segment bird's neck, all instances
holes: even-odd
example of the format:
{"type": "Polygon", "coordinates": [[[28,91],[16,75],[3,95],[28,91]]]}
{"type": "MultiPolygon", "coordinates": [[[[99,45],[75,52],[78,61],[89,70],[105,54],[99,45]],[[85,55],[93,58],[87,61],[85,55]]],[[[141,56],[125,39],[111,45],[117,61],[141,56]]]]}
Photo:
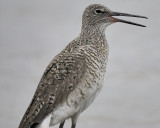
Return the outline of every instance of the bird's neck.
{"type": "Polygon", "coordinates": [[[97,26],[91,27],[92,26],[87,27],[89,26],[82,26],[82,28],[79,38],[80,36],[80,40],[87,45],[88,44],[92,44],[99,47],[102,45],[105,46],[107,42],[105,36],[105,27],[103,26],[99,26],[101,27],[97,26]]]}
{"type": "Polygon", "coordinates": [[[91,45],[97,49],[99,51],[103,52],[107,50],[108,48],[107,39],[106,41],[105,34],[105,29],[97,27],[95,28],[88,27],[86,28],[82,28],[82,30],[79,36],[80,37],[78,37],[75,39],[68,45],[67,46],[64,50],[64,54],[67,50],[67,52],[72,52],[80,46],[91,45]]]}

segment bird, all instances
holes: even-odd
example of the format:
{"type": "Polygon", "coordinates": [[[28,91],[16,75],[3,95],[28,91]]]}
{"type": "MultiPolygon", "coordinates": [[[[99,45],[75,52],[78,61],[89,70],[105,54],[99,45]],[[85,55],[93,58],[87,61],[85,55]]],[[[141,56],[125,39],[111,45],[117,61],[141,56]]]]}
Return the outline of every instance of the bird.
{"type": "Polygon", "coordinates": [[[71,128],[76,128],[76,124],[79,117],[81,113],[85,110],[91,105],[101,90],[105,76],[109,50],[108,44],[105,35],[105,31],[108,26],[114,23],[118,22],[125,23],[142,27],[146,27],[146,26],[129,21],[124,20],[116,18],[115,16],[123,16],[143,18],[147,19],[147,17],[143,16],[129,14],[111,11],[110,9],[103,5],[99,4],[92,4],[86,7],[82,15],[82,27],[79,36],[72,41],[57,55],[53,59],[49,64],[44,72],[29,106],[26,111],[19,125],[19,128],[48,128],[56,124],[60,124],[58,128],[63,128],[66,119],[71,119],[71,128]]]}

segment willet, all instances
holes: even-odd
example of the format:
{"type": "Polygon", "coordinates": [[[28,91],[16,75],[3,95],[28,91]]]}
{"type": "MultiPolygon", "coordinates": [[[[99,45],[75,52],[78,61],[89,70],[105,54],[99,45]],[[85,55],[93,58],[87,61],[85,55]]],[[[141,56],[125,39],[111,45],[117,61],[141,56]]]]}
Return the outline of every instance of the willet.
{"type": "Polygon", "coordinates": [[[98,4],[94,4],[87,7],[84,12],[82,18],[82,29],[80,35],[71,42],[70,41],[69,45],[52,60],[46,69],[40,81],[36,91],[32,100],[18,128],[47,128],[56,124],[60,123],[59,128],[63,128],[65,120],[71,118],[72,122],[71,128],[75,128],[77,120],[81,112],[82,112],[93,102],[95,98],[99,93],[102,87],[105,74],[106,70],[106,66],[108,58],[108,46],[107,41],[105,37],[105,30],[107,26],[116,22],[120,22],[144,27],[146,26],[142,25],[128,21],[122,20],[112,16],[127,16],[132,17],[147,18],[147,17],[122,13],[114,12],[110,10],[106,7],[98,4]]]}

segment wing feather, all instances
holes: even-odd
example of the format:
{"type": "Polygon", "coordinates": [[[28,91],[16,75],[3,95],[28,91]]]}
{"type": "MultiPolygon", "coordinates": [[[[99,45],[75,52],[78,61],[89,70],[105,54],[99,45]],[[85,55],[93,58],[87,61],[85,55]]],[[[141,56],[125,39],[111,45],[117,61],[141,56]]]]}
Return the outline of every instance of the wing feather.
{"type": "Polygon", "coordinates": [[[84,75],[85,71],[85,62],[82,52],[80,55],[79,52],[76,52],[73,54],[74,53],[66,54],[67,53],[61,54],[53,59],[46,69],[41,79],[34,96],[25,114],[24,115],[22,120],[19,126],[19,128],[29,128],[42,122],[45,117],[66,100],[71,91],[75,89],[79,82],[80,78],[84,75]]]}

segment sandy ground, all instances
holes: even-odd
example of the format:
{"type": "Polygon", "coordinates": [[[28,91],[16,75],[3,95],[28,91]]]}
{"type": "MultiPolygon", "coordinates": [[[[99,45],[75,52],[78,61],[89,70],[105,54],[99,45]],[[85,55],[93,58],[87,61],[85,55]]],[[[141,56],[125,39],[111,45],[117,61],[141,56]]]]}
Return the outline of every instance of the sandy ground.
{"type": "MultiPolygon", "coordinates": [[[[60,0],[58,2],[41,0],[28,1],[18,0],[0,0],[0,82],[0,128],[17,128],[24,113],[30,102],[39,81],[46,67],[55,55],[59,52],[73,39],[80,33],[81,25],[81,16],[85,7],[92,3],[100,3],[108,6],[111,10],[148,16],[149,20],[130,18],[126,19],[147,25],[147,28],[143,28],[120,23],[117,23],[108,27],[106,31],[106,35],[110,48],[109,60],[107,68],[107,73],[104,86],[101,93],[91,107],[88,108],[79,118],[77,126],[79,128],[98,128],[96,127],[105,128],[160,128],[160,29],[159,25],[160,21],[159,15],[160,9],[158,0],[131,0],[103,0],[95,1],[97,0],[78,1],[72,0],[68,1],[60,0]]],[[[70,128],[69,120],[64,127],[66,128],[70,128]]]]}

